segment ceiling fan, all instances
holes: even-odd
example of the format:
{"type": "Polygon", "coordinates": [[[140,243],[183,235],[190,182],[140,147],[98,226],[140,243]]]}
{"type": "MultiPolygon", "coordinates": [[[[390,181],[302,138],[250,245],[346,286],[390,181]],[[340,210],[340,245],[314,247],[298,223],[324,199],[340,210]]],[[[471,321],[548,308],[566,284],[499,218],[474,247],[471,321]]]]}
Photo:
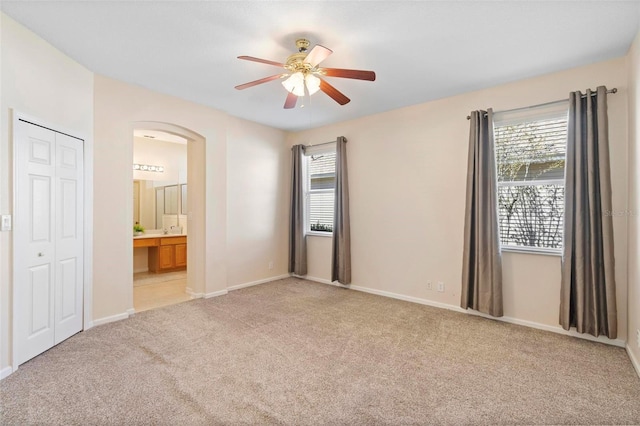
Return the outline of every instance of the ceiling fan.
{"type": "Polygon", "coordinates": [[[321,68],[317,66],[333,52],[324,46],[317,45],[307,53],[310,43],[307,39],[298,39],[295,44],[299,51],[289,56],[285,63],[278,62],[247,56],[239,56],[240,59],[272,65],[285,68],[286,72],[274,75],[236,86],[236,89],[241,90],[278,79],[285,79],[282,84],[288,92],[284,105],[285,109],[295,108],[298,96],[305,96],[305,90],[311,95],[320,90],[341,105],[347,104],[351,100],[326,81],[322,77],[335,77],[364,80],[375,81],[375,72],[371,71],[331,68],[321,68]]]}

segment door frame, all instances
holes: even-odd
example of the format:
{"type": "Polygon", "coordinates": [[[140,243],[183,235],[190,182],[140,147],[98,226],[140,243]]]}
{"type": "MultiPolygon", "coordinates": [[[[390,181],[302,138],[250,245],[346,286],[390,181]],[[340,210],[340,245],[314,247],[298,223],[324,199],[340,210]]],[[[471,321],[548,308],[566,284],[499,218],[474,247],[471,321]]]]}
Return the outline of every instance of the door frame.
{"type": "MultiPolygon", "coordinates": [[[[15,217],[16,209],[16,167],[17,139],[16,130],[20,120],[49,129],[58,133],[62,133],[83,141],[83,153],[84,171],[83,180],[84,188],[83,195],[84,199],[83,218],[84,223],[83,250],[83,331],[90,329],[93,325],[92,287],[93,283],[93,143],[92,136],[80,131],[63,127],[15,110],[11,109],[12,118],[10,122],[12,126],[10,130],[11,134],[12,160],[12,216],[15,217]]],[[[11,366],[13,373],[18,369],[17,358],[17,328],[16,313],[19,309],[18,301],[14,293],[16,265],[16,241],[12,230],[11,255],[11,286],[12,300],[10,304],[11,313],[9,317],[11,321],[11,366]]]]}
{"type": "MultiPolygon", "coordinates": [[[[173,123],[157,121],[135,121],[130,123],[131,147],[130,153],[133,160],[134,130],[153,130],[173,134],[187,139],[187,184],[192,183],[189,187],[190,192],[196,196],[187,197],[188,213],[187,264],[187,292],[193,298],[201,298],[206,296],[205,281],[206,270],[204,262],[197,260],[195,253],[206,253],[206,240],[201,236],[205,234],[206,201],[196,204],[194,199],[206,200],[205,192],[206,178],[204,182],[195,178],[200,175],[206,176],[206,164],[204,155],[195,161],[189,161],[189,152],[198,146],[202,149],[206,149],[206,138],[200,134],[188,128],[173,123]],[[202,233],[197,232],[201,228],[202,233]]],[[[135,312],[133,306],[133,257],[131,255],[129,292],[128,311],[131,315],[135,312]]],[[[131,205],[126,213],[129,217],[133,217],[133,206],[131,205]]],[[[130,184],[127,189],[131,195],[133,189],[130,184]]],[[[131,181],[133,178],[133,171],[131,168],[131,181]]]]}

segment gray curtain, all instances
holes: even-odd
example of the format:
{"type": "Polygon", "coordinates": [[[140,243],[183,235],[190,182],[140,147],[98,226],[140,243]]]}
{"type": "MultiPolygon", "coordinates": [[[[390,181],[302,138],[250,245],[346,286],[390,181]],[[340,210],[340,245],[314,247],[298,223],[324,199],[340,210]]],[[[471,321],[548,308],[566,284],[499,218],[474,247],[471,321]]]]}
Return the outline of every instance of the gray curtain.
{"type": "Polygon", "coordinates": [[[470,308],[497,317],[503,316],[502,272],[497,205],[497,179],[494,149],[493,124],[493,113],[491,109],[487,111],[473,111],[470,116],[470,130],[464,238],[461,307],[466,309],[470,308]]]}
{"type": "Polygon", "coordinates": [[[565,184],[564,238],[562,269],[560,323],[565,330],[575,326],[579,333],[588,333],[596,336],[603,334],[613,339],[617,337],[617,315],[614,270],[613,235],[612,217],[602,213],[612,210],[609,156],[606,88],[602,86],[597,88],[595,96],[589,89],[584,97],[580,92],[572,92],[570,96],[565,184]]]}
{"type": "Polygon", "coordinates": [[[304,185],[302,165],[304,152],[304,145],[296,145],[292,147],[292,168],[290,217],[289,248],[289,256],[288,271],[297,275],[307,275],[307,258],[305,228],[304,215],[304,185]]]}
{"type": "Polygon", "coordinates": [[[336,174],[335,201],[333,229],[332,269],[331,276],[332,281],[337,281],[342,284],[349,284],[351,281],[351,266],[350,233],[349,196],[348,184],[347,163],[346,146],[347,140],[343,137],[338,137],[336,147],[336,174]]]}

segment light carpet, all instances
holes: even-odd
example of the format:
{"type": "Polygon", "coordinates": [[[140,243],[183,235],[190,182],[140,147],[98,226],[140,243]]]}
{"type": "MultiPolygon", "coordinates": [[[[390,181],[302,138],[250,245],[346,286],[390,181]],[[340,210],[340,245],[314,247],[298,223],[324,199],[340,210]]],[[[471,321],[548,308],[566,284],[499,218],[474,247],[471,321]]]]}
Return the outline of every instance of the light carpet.
{"type": "Polygon", "coordinates": [[[0,423],[10,425],[36,424],[95,425],[155,424],[162,425],[195,424],[403,425],[408,424],[640,424],[640,381],[623,349],[501,322],[296,279],[286,279],[232,292],[219,298],[198,300],[138,314],[130,319],[97,327],[75,336],[25,364],[0,383],[0,423]]]}

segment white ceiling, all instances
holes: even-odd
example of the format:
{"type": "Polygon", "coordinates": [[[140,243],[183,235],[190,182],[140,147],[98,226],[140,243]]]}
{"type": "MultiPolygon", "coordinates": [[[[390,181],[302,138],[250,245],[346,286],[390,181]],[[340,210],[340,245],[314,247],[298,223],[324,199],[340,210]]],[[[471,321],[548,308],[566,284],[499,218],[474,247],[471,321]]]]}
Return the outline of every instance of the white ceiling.
{"type": "Polygon", "coordinates": [[[240,1],[224,2],[202,1],[15,1],[1,0],[0,9],[94,72],[216,108],[236,116],[286,130],[300,130],[372,114],[624,55],[638,30],[640,1],[464,1],[310,2],[240,1]],[[282,62],[295,50],[295,39],[307,37],[312,45],[321,44],[335,51],[322,65],[328,67],[374,70],[377,74],[376,82],[329,78],[329,82],[353,100],[348,105],[340,106],[321,92],[304,102],[305,107],[287,111],[282,108],[287,93],[278,80],[241,91],[233,89],[236,85],[278,73],[278,67],[235,59],[241,54],[282,62]]]}

